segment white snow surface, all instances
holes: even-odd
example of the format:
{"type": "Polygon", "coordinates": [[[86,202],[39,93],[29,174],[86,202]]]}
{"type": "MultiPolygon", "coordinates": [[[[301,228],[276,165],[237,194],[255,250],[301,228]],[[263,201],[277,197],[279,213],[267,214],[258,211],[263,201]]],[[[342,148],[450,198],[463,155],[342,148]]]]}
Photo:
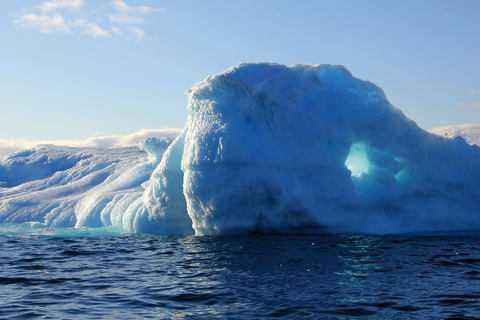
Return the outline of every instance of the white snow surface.
{"type": "Polygon", "coordinates": [[[473,146],[473,145],[480,146],[480,129],[469,129],[471,130],[467,130],[459,132],[452,132],[446,133],[442,136],[449,138],[455,138],[459,137],[464,138],[467,142],[469,144],[473,146]]]}
{"type": "Polygon", "coordinates": [[[182,132],[173,142],[148,139],[141,144],[150,156],[138,148],[99,149],[44,146],[15,153],[3,159],[0,165],[0,222],[38,222],[57,227],[90,227],[120,225],[130,231],[163,234],[214,234],[355,232],[370,233],[391,233],[480,229],[480,164],[479,131],[436,135],[422,129],[389,103],[381,89],[372,83],[355,78],[342,66],[297,64],[291,67],[265,63],[249,63],[239,65],[196,84],[188,92],[188,119],[182,132]]]}

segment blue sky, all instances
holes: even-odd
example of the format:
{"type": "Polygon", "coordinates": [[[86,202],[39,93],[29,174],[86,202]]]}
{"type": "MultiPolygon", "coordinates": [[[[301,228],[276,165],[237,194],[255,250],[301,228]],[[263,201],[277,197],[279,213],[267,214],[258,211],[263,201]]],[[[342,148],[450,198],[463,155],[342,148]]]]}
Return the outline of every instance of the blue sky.
{"type": "Polygon", "coordinates": [[[218,73],[240,63],[261,61],[281,63],[290,66],[298,62],[309,64],[329,63],[343,65],[359,78],[370,81],[383,88],[390,102],[425,129],[443,126],[480,122],[480,6],[480,1],[357,1],[245,1],[226,0],[218,1],[159,1],[147,0],[101,1],[78,0],[23,1],[0,0],[0,147],[14,149],[27,142],[64,141],[84,141],[96,137],[123,137],[147,128],[161,134],[161,128],[182,128],[185,122],[187,101],[184,91],[210,75],[218,73]]]}

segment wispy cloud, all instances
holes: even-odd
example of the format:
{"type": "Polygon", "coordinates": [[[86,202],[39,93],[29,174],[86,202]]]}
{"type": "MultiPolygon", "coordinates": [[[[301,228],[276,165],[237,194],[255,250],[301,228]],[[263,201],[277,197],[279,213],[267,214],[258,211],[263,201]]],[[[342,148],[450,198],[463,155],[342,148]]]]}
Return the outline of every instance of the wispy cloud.
{"type": "Polygon", "coordinates": [[[145,35],[144,30],[138,27],[129,27],[128,30],[131,33],[136,35],[140,39],[145,37],[145,35]]]}
{"type": "Polygon", "coordinates": [[[134,8],[137,11],[141,13],[146,14],[154,12],[164,12],[164,10],[159,8],[155,8],[143,6],[138,7],[134,8]]]}
{"type": "Polygon", "coordinates": [[[128,6],[124,1],[111,1],[112,6],[106,8],[117,12],[110,13],[103,13],[109,17],[108,22],[104,22],[99,24],[90,22],[91,20],[102,21],[101,17],[85,17],[77,12],[84,7],[86,1],[80,0],[53,0],[46,1],[37,6],[30,7],[29,12],[24,14],[12,22],[24,28],[34,28],[38,29],[43,33],[66,33],[73,34],[78,33],[93,36],[99,38],[105,38],[110,37],[110,29],[116,36],[124,36],[132,38],[133,34],[137,40],[146,38],[145,30],[137,26],[147,21],[142,15],[158,12],[163,12],[163,9],[143,6],[133,7],[128,6]],[[130,25],[125,32],[119,27],[123,24],[130,25]]]}
{"type": "MultiPolygon", "coordinates": [[[[480,108],[480,101],[476,101],[478,102],[475,102],[467,104],[460,103],[458,106],[458,108],[464,109],[467,108],[480,108]]],[[[480,94],[480,90],[474,89],[470,88],[472,89],[468,89],[468,94],[480,94]]]]}
{"type": "Polygon", "coordinates": [[[143,6],[135,7],[129,7],[125,2],[116,0],[112,2],[112,6],[113,5],[115,9],[128,13],[137,13],[146,14],[154,12],[163,12],[164,10],[162,9],[150,7],[143,6]]]}
{"type": "Polygon", "coordinates": [[[116,27],[113,27],[111,28],[114,33],[118,35],[122,35],[123,33],[123,32],[120,28],[116,27]]]}
{"type": "Polygon", "coordinates": [[[61,32],[68,33],[72,33],[69,21],[64,18],[64,17],[57,13],[53,16],[32,14],[27,14],[23,16],[19,19],[13,22],[25,27],[34,27],[39,29],[43,33],[61,32]]]}
{"type": "Polygon", "coordinates": [[[131,10],[129,6],[127,5],[122,1],[112,1],[112,5],[113,5],[115,9],[122,11],[129,11],[131,10]]]}
{"type": "Polygon", "coordinates": [[[146,20],[143,18],[135,16],[131,16],[124,14],[115,14],[109,16],[109,20],[110,22],[124,24],[122,23],[129,24],[137,24],[142,23],[146,20]]]}
{"type": "Polygon", "coordinates": [[[64,140],[60,139],[56,140],[37,140],[15,139],[0,139],[0,160],[12,153],[21,149],[32,148],[41,144],[50,144],[62,146],[79,147],[99,147],[103,148],[131,146],[138,145],[143,140],[147,138],[154,137],[159,138],[164,137],[175,138],[181,131],[181,129],[175,128],[164,128],[162,129],[143,129],[137,132],[127,135],[94,136],[83,140],[64,140]]]}
{"type": "Polygon", "coordinates": [[[480,101],[476,101],[478,102],[474,102],[469,104],[459,104],[458,108],[480,108],[480,101]]]}
{"type": "Polygon", "coordinates": [[[84,0],[55,0],[53,1],[47,1],[43,3],[39,6],[36,7],[40,9],[40,10],[44,12],[56,10],[64,8],[75,11],[80,9],[84,4],[84,0]]]}
{"type": "Polygon", "coordinates": [[[98,25],[94,23],[90,23],[84,19],[80,19],[75,22],[75,26],[81,26],[85,29],[84,30],[83,34],[87,34],[91,35],[95,37],[110,37],[110,33],[108,31],[101,29],[98,25]]]}
{"type": "MultiPolygon", "coordinates": [[[[155,12],[163,12],[163,10],[158,8],[148,7],[145,6],[133,7],[128,6],[124,1],[116,0],[111,2],[113,7],[118,13],[109,15],[109,22],[117,24],[124,24],[137,25],[143,23],[146,19],[138,15],[142,15],[149,14],[155,12]]],[[[128,33],[135,35],[137,39],[143,39],[146,37],[145,32],[143,29],[137,26],[132,26],[127,29],[128,33]]],[[[114,32],[117,34],[123,33],[121,29],[117,27],[114,32]]]]}

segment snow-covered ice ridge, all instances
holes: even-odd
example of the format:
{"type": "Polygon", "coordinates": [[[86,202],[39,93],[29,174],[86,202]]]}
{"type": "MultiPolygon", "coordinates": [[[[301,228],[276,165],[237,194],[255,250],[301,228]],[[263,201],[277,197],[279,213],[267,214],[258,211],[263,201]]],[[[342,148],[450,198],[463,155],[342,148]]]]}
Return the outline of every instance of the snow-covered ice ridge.
{"type": "MultiPolygon", "coordinates": [[[[49,226],[70,227],[121,225],[130,231],[164,234],[312,233],[337,232],[390,233],[480,229],[480,148],[467,144],[461,133],[437,136],[422,129],[389,103],[381,89],[372,83],[355,78],[344,67],[324,64],[314,66],[299,64],[289,67],[277,64],[250,63],[239,65],[196,84],[188,92],[188,119],[182,132],[173,142],[150,139],[141,144],[149,155],[137,148],[111,149],[86,149],[46,146],[21,151],[4,158],[0,167],[0,222],[38,221],[49,226]]],[[[467,139],[477,133],[462,134],[467,139]]]]}
{"type": "Polygon", "coordinates": [[[0,163],[0,222],[39,222],[51,227],[96,227],[114,225],[122,225],[129,230],[133,230],[133,222],[136,212],[134,208],[144,191],[141,185],[149,179],[153,171],[160,161],[164,152],[172,141],[166,138],[159,139],[150,138],[143,141],[138,147],[110,148],[106,149],[96,148],[76,148],[47,145],[40,145],[33,149],[27,149],[16,152],[4,158],[0,163]]]}
{"type": "Polygon", "coordinates": [[[447,138],[455,138],[460,137],[465,139],[469,145],[473,145],[480,146],[480,129],[469,129],[471,130],[467,130],[459,132],[453,132],[445,133],[443,136],[447,138]]]}

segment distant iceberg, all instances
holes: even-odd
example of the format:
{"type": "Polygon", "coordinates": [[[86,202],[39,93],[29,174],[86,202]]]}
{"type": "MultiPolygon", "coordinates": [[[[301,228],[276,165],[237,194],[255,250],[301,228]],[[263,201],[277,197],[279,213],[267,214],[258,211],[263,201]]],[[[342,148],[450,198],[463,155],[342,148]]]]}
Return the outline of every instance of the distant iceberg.
{"type": "Polygon", "coordinates": [[[108,148],[110,149],[61,147],[50,145],[40,145],[35,148],[18,151],[4,158],[0,164],[0,223],[8,223],[39,222],[52,227],[94,227],[120,225],[133,232],[134,204],[142,197],[144,190],[142,186],[149,178],[161,159],[164,152],[172,141],[166,138],[160,139],[150,138],[142,141],[140,147],[108,148]]]}
{"type": "Polygon", "coordinates": [[[355,78],[342,66],[297,64],[291,67],[265,63],[249,63],[239,65],[196,84],[188,92],[188,119],[182,132],[173,142],[151,139],[143,143],[144,152],[137,148],[99,150],[44,146],[9,155],[0,164],[0,222],[38,221],[49,226],[72,227],[121,225],[129,231],[164,234],[213,234],[357,232],[366,233],[392,233],[480,229],[480,148],[470,145],[460,136],[439,137],[422,129],[389,103],[381,89],[372,83],[355,78]]]}

